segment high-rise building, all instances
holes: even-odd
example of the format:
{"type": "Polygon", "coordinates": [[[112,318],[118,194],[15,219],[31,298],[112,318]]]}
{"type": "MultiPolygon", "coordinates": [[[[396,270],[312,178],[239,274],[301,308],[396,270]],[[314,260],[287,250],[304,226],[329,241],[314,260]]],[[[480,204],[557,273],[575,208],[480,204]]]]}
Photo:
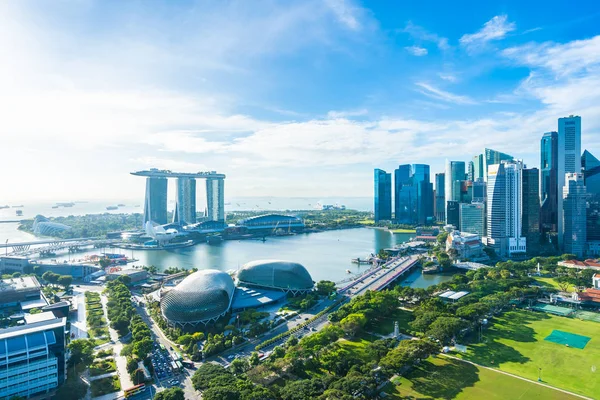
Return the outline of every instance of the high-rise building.
{"type": "Polygon", "coordinates": [[[473,157],[473,181],[475,181],[480,178],[484,180],[487,178],[485,178],[484,163],[484,158],[483,154],[479,154],[479,155],[473,157]]]}
{"type": "Polygon", "coordinates": [[[418,224],[432,224],[434,216],[433,211],[433,185],[430,180],[430,166],[425,164],[412,164],[411,169],[412,176],[411,177],[412,183],[415,188],[414,192],[416,193],[415,210],[416,215],[414,220],[418,224]]]}
{"type": "MultiPolygon", "coordinates": [[[[586,227],[586,235],[589,249],[593,247],[600,248],[600,161],[588,151],[584,150],[581,161],[584,175],[584,180],[586,188],[587,198],[586,227]]],[[[597,252],[589,252],[593,254],[597,256],[597,252]]]]}
{"type": "Polygon", "coordinates": [[[566,174],[571,173],[581,173],[581,117],[572,115],[568,117],[558,119],[558,139],[557,162],[557,185],[558,191],[561,195],[558,196],[558,241],[560,249],[564,249],[564,234],[565,230],[562,225],[565,220],[563,203],[564,199],[563,193],[566,180],[566,174]]]}
{"type": "Polygon", "coordinates": [[[475,168],[474,163],[473,161],[469,161],[468,165],[467,176],[467,180],[470,181],[474,181],[475,179],[474,174],[475,176],[475,168]]]}
{"type": "Polygon", "coordinates": [[[510,161],[514,160],[514,157],[508,154],[504,153],[491,149],[485,148],[483,155],[483,166],[484,180],[488,181],[487,180],[487,176],[488,170],[491,165],[499,164],[503,161],[510,161]]]}
{"type": "Polygon", "coordinates": [[[469,203],[471,204],[461,203],[460,206],[460,231],[479,235],[480,238],[485,236],[484,225],[485,211],[485,207],[483,203],[469,203]]]}
{"type": "Polygon", "coordinates": [[[454,226],[457,230],[461,230],[460,222],[460,203],[457,201],[448,201],[446,209],[446,224],[454,226]]]}
{"type": "Polygon", "coordinates": [[[527,249],[531,254],[535,254],[539,251],[540,235],[540,207],[539,184],[539,170],[536,168],[527,169],[523,169],[522,184],[523,199],[522,224],[522,235],[527,239],[527,249]]]}
{"type": "Polygon", "coordinates": [[[563,247],[565,253],[574,254],[578,257],[583,257],[585,253],[586,242],[587,238],[586,227],[586,188],[584,182],[584,177],[582,173],[567,173],[565,176],[565,184],[563,187],[562,201],[563,207],[563,221],[562,225],[563,229],[562,235],[563,239],[563,247]]]}
{"type": "Polygon", "coordinates": [[[504,161],[500,164],[489,165],[487,187],[488,191],[487,200],[487,228],[485,242],[501,256],[510,256],[526,253],[526,238],[522,236],[522,179],[523,163],[519,161],[504,161]]]}
{"type": "Polygon", "coordinates": [[[65,381],[66,373],[66,347],[65,338],[66,318],[56,318],[51,311],[33,315],[27,314],[25,318],[26,324],[0,330],[0,399],[30,398],[28,397],[44,398],[65,381]]]}
{"type": "Polygon", "coordinates": [[[390,173],[386,173],[386,171],[379,169],[374,169],[374,216],[375,222],[392,220],[392,178],[390,173]]]}
{"type": "Polygon", "coordinates": [[[472,187],[472,202],[481,203],[485,203],[487,198],[486,182],[482,178],[478,178],[473,182],[472,187]]]}
{"type": "Polygon", "coordinates": [[[208,220],[220,222],[225,222],[224,201],[224,179],[218,178],[206,178],[207,215],[208,220]]]}
{"type": "MultiPolygon", "coordinates": [[[[464,181],[465,177],[465,162],[461,161],[452,161],[446,160],[445,173],[445,198],[446,206],[448,206],[448,202],[453,201],[460,202],[460,191],[461,185],[454,182],[459,181],[464,181]]],[[[446,223],[450,224],[447,218],[446,219],[446,223]]],[[[446,210],[446,216],[448,218],[448,213],[446,210]]]]}
{"type": "Polygon", "coordinates": [[[437,173],[435,176],[435,216],[437,221],[442,222],[446,220],[445,215],[446,208],[445,205],[445,173],[437,173]]]}
{"type": "Polygon", "coordinates": [[[541,229],[545,232],[556,232],[558,225],[558,179],[557,175],[558,153],[558,132],[545,132],[540,142],[541,148],[540,171],[540,200],[541,204],[540,215],[540,219],[541,229]]]}
{"type": "Polygon", "coordinates": [[[415,206],[416,196],[411,180],[411,167],[408,163],[400,166],[394,171],[394,220],[398,223],[412,224],[412,214],[415,206]]]}
{"type": "Polygon", "coordinates": [[[196,179],[188,177],[178,177],[176,183],[176,203],[173,218],[173,222],[183,225],[192,224],[196,222],[196,179]]]}
{"type": "Polygon", "coordinates": [[[162,225],[167,224],[167,191],[168,179],[161,177],[148,177],[146,180],[146,189],[144,209],[144,224],[149,221],[162,225]]]}

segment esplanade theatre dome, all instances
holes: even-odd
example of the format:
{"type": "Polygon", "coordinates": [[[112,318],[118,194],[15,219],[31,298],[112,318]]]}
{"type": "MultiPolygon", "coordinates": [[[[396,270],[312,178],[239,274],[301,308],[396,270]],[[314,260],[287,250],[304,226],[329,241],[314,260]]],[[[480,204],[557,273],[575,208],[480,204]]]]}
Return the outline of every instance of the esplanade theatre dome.
{"type": "Polygon", "coordinates": [[[258,260],[246,264],[238,271],[237,276],[239,284],[244,285],[255,286],[267,288],[277,289],[294,293],[309,291],[313,289],[314,284],[311,276],[304,266],[298,263],[288,261],[276,260],[258,260]]]}
{"type": "Polygon", "coordinates": [[[170,324],[183,326],[190,325],[205,324],[216,320],[227,313],[231,305],[235,289],[233,280],[227,273],[216,270],[200,270],[188,276],[171,290],[165,293],[161,300],[161,312],[170,324]]]}

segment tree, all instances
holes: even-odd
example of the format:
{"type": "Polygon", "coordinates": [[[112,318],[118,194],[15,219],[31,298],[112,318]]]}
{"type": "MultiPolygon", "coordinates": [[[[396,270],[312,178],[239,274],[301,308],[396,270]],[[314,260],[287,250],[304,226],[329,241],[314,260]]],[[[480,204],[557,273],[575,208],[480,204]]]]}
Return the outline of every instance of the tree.
{"type": "Polygon", "coordinates": [[[148,338],[144,338],[144,339],[135,342],[133,347],[133,353],[138,356],[138,358],[142,359],[146,358],[147,354],[151,352],[153,347],[154,342],[152,339],[148,338]]]}
{"type": "Polygon", "coordinates": [[[57,280],[57,283],[62,286],[66,289],[72,284],[73,278],[72,276],[66,275],[60,275],[57,280]]]}
{"type": "Polygon", "coordinates": [[[156,393],[154,397],[155,400],[185,400],[184,392],[181,388],[177,387],[172,387],[170,388],[165,390],[161,392],[156,393]]]}
{"type": "Polygon", "coordinates": [[[327,296],[336,291],[336,287],[335,282],[330,281],[326,280],[322,280],[317,283],[316,287],[318,295],[327,296]]]}
{"type": "Polygon", "coordinates": [[[93,354],[94,344],[92,341],[85,339],[75,339],[68,345],[71,355],[69,362],[70,365],[75,365],[81,363],[88,367],[92,363],[93,359],[93,354]]]}
{"type": "Polygon", "coordinates": [[[109,258],[105,257],[104,257],[99,260],[99,265],[104,269],[111,265],[111,261],[109,258]]]}
{"type": "Polygon", "coordinates": [[[59,275],[51,271],[47,271],[42,275],[42,279],[50,283],[54,283],[53,284],[57,283],[59,276],[59,275]]]}
{"type": "Polygon", "coordinates": [[[212,387],[202,392],[202,400],[239,400],[240,396],[239,391],[233,388],[225,387],[212,387]]]}
{"type": "Polygon", "coordinates": [[[364,314],[360,313],[352,313],[347,316],[340,321],[340,326],[344,331],[346,333],[352,336],[356,335],[367,323],[367,319],[364,314]]]}
{"type": "Polygon", "coordinates": [[[441,232],[441,233],[437,235],[436,239],[439,245],[444,245],[446,241],[448,236],[448,232],[441,232]]]}
{"type": "Polygon", "coordinates": [[[506,269],[502,269],[500,272],[500,276],[504,279],[508,279],[512,276],[511,275],[510,271],[506,269]]]}
{"type": "Polygon", "coordinates": [[[282,400],[301,400],[310,399],[321,395],[324,391],[325,387],[318,379],[305,379],[289,382],[282,390],[281,388],[280,396],[282,400]]]}
{"type": "Polygon", "coordinates": [[[560,276],[554,279],[556,281],[558,285],[560,290],[563,292],[567,292],[572,284],[569,282],[569,278],[565,276],[560,276]]]}
{"type": "Polygon", "coordinates": [[[252,352],[249,359],[250,365],[254,366],[258,365],[260,361],[259,356],[257,352],[252,352]]]}
{"type": "Polygon", "coordinates": [[[234,374],[237,375],[241,374],[245,372],[249,369],[250,366],[248,360],[244,358],[235,358],[231,363],[229,367],[230,371],[234,374]]]}
{"type": "Polygon", "coordinates": [[[232,382],[235,382],[235,378],[231,374],[231,373],[222,366],[217,364],[209,363],[204,363],[198,368],[192,377],[192,381],[193,385],[196,390],[204,390],[210,387],[213,382],[218,378],[226,377],[230,377],[232,382]]]}
{"type": "Polygon", "coordinates": [[[131,284],[131,277],[127,275],[122,275],[117,278],[118,282],[119,281],[125,285],[127,286],[131,284]]]}
{"type": "Polygon", "coordinates": [[[19,278],[21,275],[21,273],[19,272],[15,272],[12,274],[12,278],[19,278]]]}
{"type": "Polygon", "coordinates": [[[271,359],[274,360],[279,358],[283,358],[285,355],[285,349],[281,346],[276,346],[273,350],[270,356],[271,359]]]}
{"type": "Polygon", "coordinates": [[[464,321],[456,317],[451,317],[443,316],[436,319],[430,326],[427,332],[428,336],[438,339],[441,343],[446,344],[462,329],[465,327],[464,321]]]}
{"type": "Polygon", "coordinates": [[[131,374],[138,369],[138,362],[136,359],[129,357],[127,360],[126,368],[129,374],[131,374]]]}

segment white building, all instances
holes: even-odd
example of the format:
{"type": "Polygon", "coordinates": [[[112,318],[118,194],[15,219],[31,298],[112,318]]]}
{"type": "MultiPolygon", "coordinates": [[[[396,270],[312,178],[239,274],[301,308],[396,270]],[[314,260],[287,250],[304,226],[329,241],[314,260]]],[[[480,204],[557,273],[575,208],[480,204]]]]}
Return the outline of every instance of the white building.
{"type": "Polygon", "coordinates": [[[587,233],[586,218],[586,188],[584,184],[584,177],[582,173],[567,173],[565,176],[565,183],[563,187],[562,197],[562,223],[559,223],[559,228],[562,228],[562,238],[563,248],[565,253],[575,254],[579,258],[583,257],[586,249],[586,237],[587,233]]]}
{"type": "Polygon", "coordinates": [[[453,249],[457,251],[458,258],[463,259],[478,258],[482,256],[483,252],[483,247],[481,239],[479,235],[465,232],[453,231],[448,236],[446,242],[446,251],[453,249]]]}
{"type": "Polygon", "coordinates": [[[522,174],[524,166],[521,160],[516,161],[504,161],[500,164],[490,165],[488,171],[487,196],[488,200],[487,211],[487,230],[484,243],[492,248],[502,257],[526,253],[526,238],[522,236],[523,193],[522,188],[522,174]]]}
{"type": "Polygon", "coordinates": [[[558,217],[558,232],[559,248],[564,249],[564,210],[563,203],[564,199],[562,195],[566,180],[565,178],[567,173],[579,173],[581,170],[581,117],[571,115],[568,117],[558,119],[558,140],[557,163],[558,217]]]}

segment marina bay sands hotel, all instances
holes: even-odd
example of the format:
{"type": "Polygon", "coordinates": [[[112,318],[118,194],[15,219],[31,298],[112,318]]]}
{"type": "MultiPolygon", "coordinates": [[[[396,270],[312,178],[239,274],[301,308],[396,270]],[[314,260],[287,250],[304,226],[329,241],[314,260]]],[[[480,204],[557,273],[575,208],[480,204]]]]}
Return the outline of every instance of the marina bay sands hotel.
{"type": "Polygon", "coordinates": [[[224,180],[226,176],[213,171],[208,172],[188,173],[173,172],[169,170],[160,170],[152,169],[143,171],[131,172],[132,175],[146,177],[146,186],[144,208],[144,224],[149,221],[162,225],[167,224],[167,198],[168,178],[176,178],[176,204],[173,216],[173,223],[177,223],[183,226],[196,223],[196,179],[205,179],[206,183],[207,215],[207,219],[224,223],[225,219],[224,206],[224,180]]]}

